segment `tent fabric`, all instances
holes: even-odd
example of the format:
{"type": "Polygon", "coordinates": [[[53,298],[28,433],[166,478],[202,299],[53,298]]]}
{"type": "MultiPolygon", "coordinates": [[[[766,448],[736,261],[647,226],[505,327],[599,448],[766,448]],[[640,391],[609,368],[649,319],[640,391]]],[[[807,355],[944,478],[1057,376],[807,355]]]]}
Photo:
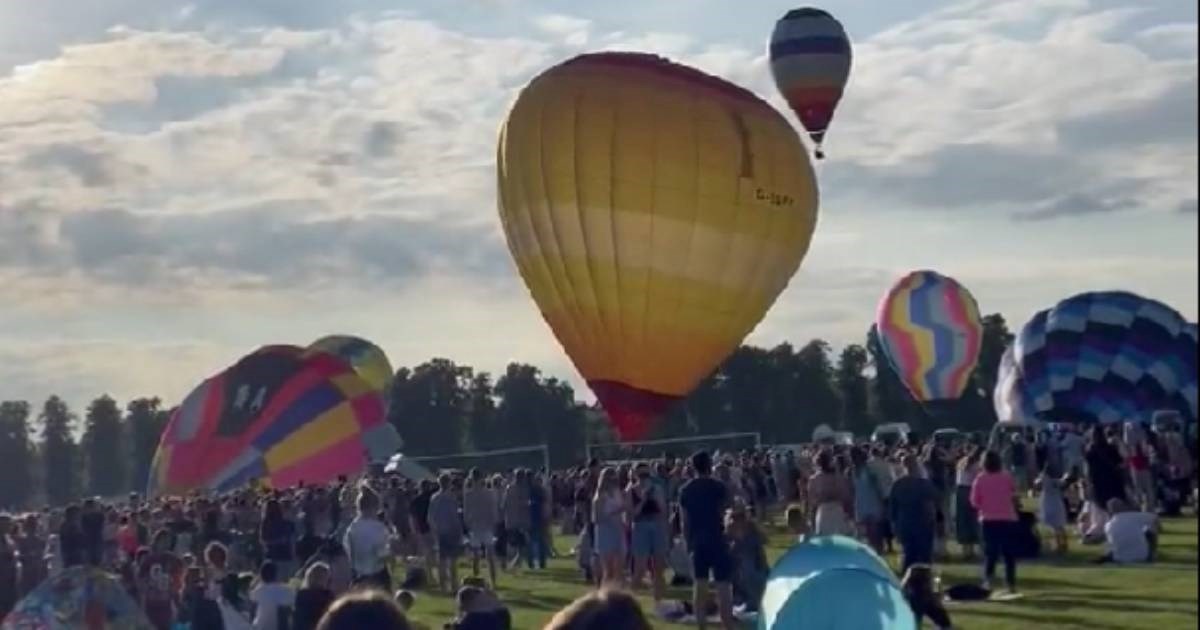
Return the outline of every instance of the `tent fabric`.
{"type": "Polygon", "coordinates": [[[850,538],[841,536],[808,537],[795,545],[778,560],[771,571],[760,609],[758,630],[780,630],[799,627],[806,628],[860,630],[915,630],[915,619],[904,598],[898,581],[886,562],[869,547],[850,538]]]}
{"type": "Polygon", "coordinates": [[[397,453],[389,459],[383,471],[388,474],[397,474],[407,479],[418,481],[429,479],[430,481],[436,477],[426,468],[412,459],[400,453],[397,453]]]}
{"type": "Polygon", "coordinates": [[[881,578],[872,571],[857,568],[839,569],[822,571],[806,579],[787,599],[773,617],[771,625],[761,627],[773,630],[795,629],[814,630],[918,630],[914,616],[900,587],[891,580],[881,578]]]}
{"type": "Polygon", "coordinates": [[[154,630],[135,600],[129,596],[116,577],[94,567],[72,567],[53,575],[20,600],[0,626],[0,630],[154,630]]]}

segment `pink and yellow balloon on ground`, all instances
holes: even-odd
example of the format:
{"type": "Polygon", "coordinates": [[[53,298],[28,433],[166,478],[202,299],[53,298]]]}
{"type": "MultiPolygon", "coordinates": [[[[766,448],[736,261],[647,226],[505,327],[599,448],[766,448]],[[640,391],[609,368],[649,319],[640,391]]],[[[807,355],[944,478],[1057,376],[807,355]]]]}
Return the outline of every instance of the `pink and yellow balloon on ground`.
{"type": "Polygon", "coordinates": [[[288,487],[301,483],[319,484],[363,472],[370,462],[384,460],[400,447],[399,435],[386,418],[384,398],[379,388],[365,379],[348,359],[333,353],[287,345],[263,346],[197,386],[171,416],[154,457],[148,485],[149,495],[174,495],[199,490],[222,492],[256,480],[270,487],[288,487]]]}
{"type": "Polygon", "coordinates": [[[876,321],[881,345],[894,370],[916,400],[926,402],[957,399],[964,393],[979,358],[982,339],[982,326],[976,301],[970,293],[955,280],[932,271],[923,270],[912,272],[899,279],[885,294],[879,306],[876,321]]]}

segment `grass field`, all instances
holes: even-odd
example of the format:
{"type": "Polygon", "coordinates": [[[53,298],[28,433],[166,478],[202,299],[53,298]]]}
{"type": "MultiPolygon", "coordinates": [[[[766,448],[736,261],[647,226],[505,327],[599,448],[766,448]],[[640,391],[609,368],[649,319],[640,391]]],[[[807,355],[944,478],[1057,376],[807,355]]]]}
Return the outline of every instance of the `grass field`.
{"type": "MultiPolygon", "coordinates": [[[[1013,602],[950,605],[956,627],[972,630],[1025,630],[1029,628],[1112,630],[1167,630],[1197,628],[1197,521],[1193,516],[1166,521],[1157,564],[1142,567],[1096,566],[1089,561],[1101,552],[1095,547],[1075,546],[1066,558],[1041,560],[1020,565],[1018,579],[1024,598],[1013,602]]],[[[514,627],[519,630],[540,630],[553,613],[586,591],[572,558],[553,560],[547,571],[505,573],[500,576],[499,593],[514,614],[514,627]]],[[[438,630],[453,614],[453,599],[435,594],[420,594],[412,616],[431,630],[438,630]]],[[[951,563],[939,565],[944,585],[975,580],[979,573],[977,565],[951,563]]],[[[791,537],[773,531],[770,554],[773,559],[782,553],[791,537]]],[[[557,548],[564,552],[570,549],[572,540],[559,538],[557,548]]],[[[658,621],[655,627],[667,630],[685,627],[658,621]]],[[[681,590],[670,595],[676,599],[690,596],[681,590]]],[[[888,558],[895,565],[897,557],[888,558]]]]}

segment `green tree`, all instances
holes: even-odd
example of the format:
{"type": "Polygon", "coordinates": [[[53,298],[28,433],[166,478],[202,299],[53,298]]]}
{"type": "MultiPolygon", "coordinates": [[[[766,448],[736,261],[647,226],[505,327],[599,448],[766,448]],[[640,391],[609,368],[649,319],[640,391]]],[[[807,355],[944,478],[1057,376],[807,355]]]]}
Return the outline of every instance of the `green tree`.
{"type": "Polygon", "coordinates": [[[545,444],[549,447],[551,464],[555,466],[568,466],[582,458],[588,431],[587,424],[588,408],[576,401],[573,388],[567,383],[554,378],[544,378],[538,368],[525,364],[514,363],[507,366],[505,374],[496,381],[495,392],[499,401],[496,410],[496,432],[504,438],[506,446],[523,446],[535,444],[545,444]]]}
{"type": "Polygon", "coordinates": [[[0,478],[0,507],[11,510],[25,506],[32,494],[33,488],[32,468],[33,460],[33,446],[30,439],[29,420],[31,412],[30,405],[24,401],[0,401],[0,462],[4,462],[5,472],[0,478]]]}
{"type": "Polygon", "coordinates": [[[53,396],[45,402],[39,418],[43,428],[41,449],[45,475],[44,481],[47,500],[53,505],[61,505],[77,498],[79,489],[79,467],[78,446],[73,435],[73,428],[77,418],[61,398],[53,396]]]}
{"type": "Polygon", "coordinates": [[[895,372],[883,349],[876,326],[872,325],[868,332],[866,349],[870,357],[870,365],[874,373],[871,383],[871,416],[875,424],[898,422],[913,422],[915,417],[921,416],[920,411],[916,409],[917,405],[895,372]]]}
{"type": "Polygon", "coordinates": [[[82,440],[82,453],[85,464],[87,494],[99,496],[112,496],[122,493],[125,488],[126,477],[125,466],[126,459],[122,447],[122,438],[121,413],[116,401],[106,395],[93,401],[89,407],[85,419],[85,428],[82,440]]]}
{"type": "Polygon", "coordinates": [[[843,349],[839,356],[835,378],[840,396],[842,409],[842,421],[840,428],[854,433],[859,436],[864,436],[870,433],[873,427],[868,409],[869,399],[869,384],[865,372],[871,360],[865,347],[855,344],[851,344],[843,349]]]}
{"type": "Polygon", "coordinates": [[[472,370],[468,367],[459,366],[447,359],[435,358],[412,369],[403,368],[398,371],[394,380],[388,414],[390,420],[404,440],[406,452],[414,456],[441,455],[465,450],[464,445],[467,405],[469,398],[468,387],[472,378],[472,370]]]}
{"type": "Polygon", "coordinates": [[[129,460],[127,489],[138,492],[146,490],[153,458],[169,419],[170,413],[166,410],[161,409],[161,401],[157,398],[137,398],[126,405],[125,426],[125,441],[128,446],[127,456],[129,460]]]}
{"type": "Polygon", "coordinates": [[[494,396],[493,386],[490,375],[485,372],[474,374],[468,388],[467,415],[467,433],[468,441],[474,450],[494,450],[500,442],[500,437],[496,430],[496,402],[494,396]]]}

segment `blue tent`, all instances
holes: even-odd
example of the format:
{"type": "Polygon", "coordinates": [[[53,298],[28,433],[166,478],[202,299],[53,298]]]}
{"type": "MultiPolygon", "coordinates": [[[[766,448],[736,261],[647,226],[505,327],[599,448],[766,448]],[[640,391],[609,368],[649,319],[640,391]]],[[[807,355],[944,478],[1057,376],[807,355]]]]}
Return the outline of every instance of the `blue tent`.
{"type": "Polygon", "coordinates": [[[915,618],[904,597],[897,580],[886,562],[865,545],[841,536],[809,537],[793,547],[772,567],[761,605],[758,626],[759,630],[785,630],[796,628],[807,630],[917,630],[915,618]]]}

